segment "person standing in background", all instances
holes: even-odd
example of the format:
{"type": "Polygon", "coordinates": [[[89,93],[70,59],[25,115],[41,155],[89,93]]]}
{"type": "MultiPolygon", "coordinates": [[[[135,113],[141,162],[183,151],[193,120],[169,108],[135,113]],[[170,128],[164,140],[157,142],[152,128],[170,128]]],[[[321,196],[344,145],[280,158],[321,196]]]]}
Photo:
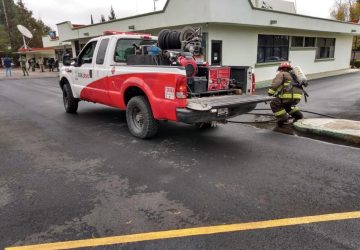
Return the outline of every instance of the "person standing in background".
{"type": "Polygon", "coordinates": [[[59,61],[57,58],[54,63],[54,67],[58,70],[56,71],[59,72],[59,61]]]}
{"type": "Polygon", "coordinates": [[[29,72],[32,64],[32,60],[30,57],[28,60],[28,70],[29,72]]]}
{"type": "Polygon", "coordinates": [[[42,56],[38,61],[38,62],[41,72],[44,72],[44,59],[42,56]]]}
{"type": "Polygon", "coordinates": [[[50,58],[48,61],[49,72],[53,72],[54,70],[54,65],[55,63],[54,58],[50,58]]]}
{"type": "Polygon", "coordinates": [[[36,61],[35,57],[34,57],[31,62],[32,73],[33,72],[35,72],[36,65],[36,61]]]}
{"type": "Polygon", "coordinates": [[[20,64],[23,74],[23,76],[27,76],[25,75],[29,76],[29,74],[27,68],[27,64],[26,66],[27,61],[25,56],[21,56],[19,60],[20,64]]]}
{"type": "Polygon", "coordinates": [[[11,77],[12,75],[12,63],[13,63],[11,58],[7,56],[4,59],[4,63],[5,73],[6,77],[11,77]]]}

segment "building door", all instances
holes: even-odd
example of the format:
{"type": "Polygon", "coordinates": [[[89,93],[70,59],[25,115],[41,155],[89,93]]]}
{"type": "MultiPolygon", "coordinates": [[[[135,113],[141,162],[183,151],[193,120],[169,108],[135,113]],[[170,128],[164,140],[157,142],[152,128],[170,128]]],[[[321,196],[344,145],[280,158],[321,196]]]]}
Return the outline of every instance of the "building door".
{"type": "Polygon", "coordinates": [[[211,65],[221,65],[222,63],[222,41],[220,40],[212,40],[211,43],[211,65]]]}

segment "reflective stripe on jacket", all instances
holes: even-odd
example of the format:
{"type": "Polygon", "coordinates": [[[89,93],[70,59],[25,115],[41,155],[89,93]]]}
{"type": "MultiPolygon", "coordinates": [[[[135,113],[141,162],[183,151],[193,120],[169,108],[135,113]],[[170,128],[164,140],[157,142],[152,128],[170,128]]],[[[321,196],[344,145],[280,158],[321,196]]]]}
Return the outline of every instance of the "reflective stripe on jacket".
{"type": "Polygon", "coordinates": [[[303,91],[299,88],[294,86],[293,85],[294,80],[289,72],[286,72],[280,71],[273,80],[270,88],[267,93],[271,96],[275,95],[274,94],[281,99],[301,99],[303,91]]]}

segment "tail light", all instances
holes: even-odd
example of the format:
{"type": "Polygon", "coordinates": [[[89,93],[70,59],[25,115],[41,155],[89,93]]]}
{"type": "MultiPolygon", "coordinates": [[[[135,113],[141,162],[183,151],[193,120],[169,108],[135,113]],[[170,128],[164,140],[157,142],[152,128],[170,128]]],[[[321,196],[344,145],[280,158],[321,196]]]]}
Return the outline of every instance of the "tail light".
{"type": "Polygon", "coordinates": [[[187,97],[187,80],[186,76],[178,76],[178,78],[176,84],[176,88],[175,92],[176,98],[181,99],[186,99],[187,97]]]}
{"type": "Polygon", "coordinates": [[[252,73],[252,94],[254,94],[256,89],[256,82],[255,75],[256,74],[252,73]]]}

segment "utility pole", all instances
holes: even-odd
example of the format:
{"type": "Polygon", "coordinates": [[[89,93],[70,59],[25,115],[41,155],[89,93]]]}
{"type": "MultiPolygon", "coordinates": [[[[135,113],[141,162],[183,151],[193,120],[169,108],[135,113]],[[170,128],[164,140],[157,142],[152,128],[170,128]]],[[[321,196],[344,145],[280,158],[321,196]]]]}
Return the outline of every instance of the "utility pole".
{"type": "Polygon", "coordinates": [[[154,13],[156,10],[156,2],[159,0],[153,0],[154,4],[154,13]]]}
{"type": "Polygon", "coordinates": [[[12,51],[13,48],[12,47],[12,38],[9,25],[7,14],[5,5],[4,0],[2,0],[2,4],[3,6],[5,19],[8,32],[10,45],[12,51]]]}

